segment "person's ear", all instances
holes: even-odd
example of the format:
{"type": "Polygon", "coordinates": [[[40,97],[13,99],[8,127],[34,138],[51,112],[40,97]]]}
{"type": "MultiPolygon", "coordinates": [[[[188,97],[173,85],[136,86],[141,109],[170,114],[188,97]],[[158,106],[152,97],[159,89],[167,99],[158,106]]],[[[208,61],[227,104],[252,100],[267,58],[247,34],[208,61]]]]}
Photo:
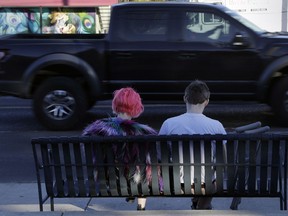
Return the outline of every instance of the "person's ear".
{"type": "Polygon", "coordinates": [[[206,107],[209,103],[209,99],[208,99],[204,101],[206,107]]]}
{"type": "Polygon", "coordinates": [[[187,100],[185,94],[183,97],[183,100],[186,104],[187,100]]]}

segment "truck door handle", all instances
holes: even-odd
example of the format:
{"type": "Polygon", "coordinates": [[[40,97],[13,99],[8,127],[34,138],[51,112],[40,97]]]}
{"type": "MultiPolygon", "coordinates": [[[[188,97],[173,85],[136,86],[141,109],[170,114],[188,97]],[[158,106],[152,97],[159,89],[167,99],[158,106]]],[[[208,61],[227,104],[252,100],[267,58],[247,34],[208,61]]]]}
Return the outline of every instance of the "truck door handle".
{"type": "Polygon", "coordinates": [[[180,59],[185,60],[193,59],[197,56],[196,55],[195,53],[181,53],[179,56],[180,59]]]}
{"type": "Polygon", "coordinates": [[[125,58],[124,59],[132,58],[132,54],[128,52],[119,52],[117,53],[116,54],[117,59],[118,58],[123,58],[121,59],[125,58]]]}

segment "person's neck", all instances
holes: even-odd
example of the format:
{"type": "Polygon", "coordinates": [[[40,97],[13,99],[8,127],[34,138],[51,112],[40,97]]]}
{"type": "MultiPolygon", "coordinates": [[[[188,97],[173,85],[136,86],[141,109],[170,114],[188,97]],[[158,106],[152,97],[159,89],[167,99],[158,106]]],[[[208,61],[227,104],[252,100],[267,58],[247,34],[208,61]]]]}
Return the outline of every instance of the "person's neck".
{"type": "Polygon", "coordinates": [[[117,117],[122,119],[125,120],[130,120],[133,118],[125,113],[119,113],[118,112],[117,117]]]}
{"type": "Polygon", "coordinates": [[[204,104],[195,104],[197,105],[191,104],[186,104],[186,112],[189,113],[202,114],[204,110],[205,106],[204,104]]]}

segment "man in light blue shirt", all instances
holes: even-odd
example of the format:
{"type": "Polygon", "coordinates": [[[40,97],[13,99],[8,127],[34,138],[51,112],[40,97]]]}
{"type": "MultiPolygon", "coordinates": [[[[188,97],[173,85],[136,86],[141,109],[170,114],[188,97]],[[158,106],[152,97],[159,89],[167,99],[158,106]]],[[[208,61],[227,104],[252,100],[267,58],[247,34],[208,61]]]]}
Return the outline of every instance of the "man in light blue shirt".
{"type": "MultiPolygon", "coordinates": [[[[209,103],[210,93],[208,86],[203,81],[195,80],[188,85],[185,90],[184,99],[186,106],[186,113],[165,120],[160,129],[159,135],[166,135],[175,134],[179,135],[186,134],[227,134],[222,124],[217,120],[212,119],[204,115],[203,112],[205,108],[209,103]]],[[[198,209],[213,209],[211,204],[212,198],[203,197],[199,197],[192,200],[192,207],[198,209]]],[[[182,147],[183,146],[179,145],[179,155],[180,163],[183,162],[183,152],[182,147]]],[[[180,182],[184,184],[184,178],[183,167],[180,167],[180,182]]],[[[201,149],[201,162],[205,163],[204,158],[204,150],[201,149]]],[[[215,146],[211,144],[212,158],[215,154],[215,146]]],[[[201,173],[201,182],[205,183],[204,182],[204,169],[201,173]]],[[[195,177],[191,176],[191,185],[193,185],[195,177]]],[[[189,150],[193,153],[193,148],[189,150]]],[[[212,179],[213,182],[216,179],[212,179]]],[[[193,161],[193,158],[190,159],[193,161]]]]}

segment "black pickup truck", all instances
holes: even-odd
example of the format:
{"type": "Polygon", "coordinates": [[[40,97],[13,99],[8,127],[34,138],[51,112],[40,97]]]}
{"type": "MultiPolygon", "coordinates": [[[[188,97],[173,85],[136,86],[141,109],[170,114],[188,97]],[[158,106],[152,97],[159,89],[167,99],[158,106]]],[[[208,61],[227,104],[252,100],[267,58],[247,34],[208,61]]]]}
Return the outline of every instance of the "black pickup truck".
{"type": "Polygon", "coordinates": [[[0,41],[0,94],[33,99],[34,112],[42,124],[53,130],[65,130],[70,129],[77,125],[85,113],[96,101],[111,97],[114,90],[121,87],[132,86],[139,92],[144,100],[181,99],[185,88],[191,80],[199,79],[207,82],[212,93],[211,100],[252,100],[271,105],[279,124],[288,125],[288,36],[283,33],[270,33],[259,28],[233,11],[221,5],[213,4],[187,3],[125,3],[112,6],[109,30],[108,34],[64,34],[64,27],[69,27],[66,20],[61,23],[65,26],[52,34],[47,34],[43,31],[56,31],[54,27],[46,28],[42,27],[32,34],[2,34],[0,41]]]}

